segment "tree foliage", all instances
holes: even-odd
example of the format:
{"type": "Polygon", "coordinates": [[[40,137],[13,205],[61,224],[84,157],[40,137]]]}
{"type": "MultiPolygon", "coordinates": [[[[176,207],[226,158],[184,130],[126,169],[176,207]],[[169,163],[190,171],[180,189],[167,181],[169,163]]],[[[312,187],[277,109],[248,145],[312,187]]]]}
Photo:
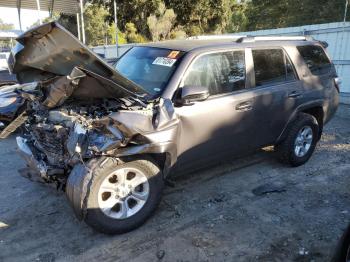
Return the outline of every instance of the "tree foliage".
{"type": "Polygon", "coordinates": [[[246,13],[248,22],[247,23],[247,30],[255,30],[273,28],[277,28],[293,26],[298,26],[312,24],[325,23],[342,21],[344,12],[345,4],[344,0],[281,0],[251,0],[247,5],[246,13]]]}
{"type": "MultiPolygon", "coordinates": [[[[275,28],[342,21],[344,12],[345,0],[219,0],[135,0],[123,1],[117,0],[118,34],[119,42],[143,42],[149,39],[155,41],[204,34],[216,34],[264,29],[275,28]]],[[[92,45],[115,43],[114,10],[113,0],[88,0],[89,4],[86,8],[85,15],[87,38],[88,44],[92,45]]],[[[76,35],[76,22],[74,17],[60,15],[59,21],[76,35]]]]}
{"type": "Polygon", "coordinates": [[[177,23],[184,26],[189,35],[196,35],[206,33],[224,33],[229,25],[232,13],[232,4],[236,1],[230,0],[166,0],[166,5],[173,9],[176,13],[178,18],[177,23]]]}
{"type": "Polygon", "coordinates": [[[10,23],[7,23],[3,22],[3,21],[0,17],[0,30],[12,30],[14,29],[14,25],[10,23]]]}
{"type": "Polygon", "coordinates": [[[106,19],[108,15],[109,14],[107,10],[101,6],[95,5],[88,5],[84,12],[85,20],[85,30],[87,43],[88,43],[93,46],[106,44],[108,40],[108,33],[107,35],[109,25],[106,21],[106,19]]]}
{"type": "MultiPolygon", "coordinates": [[[[0,17],[0,30],[12,30],[14,29],[14,25],[10,23],[5,23],[0,17]]],[[[10,48],[11,46],[11,40],[0,40],[0,49],[5,48],[3,47],[7,48],[10,48]]]]}
{"type": "Polygon", "coordinates": [[[147,24],[149,28],[152,38],[153,41],[158,41],[162,39],[166,39],[170,37],[170,33],[175,22],[176,16],[176,15],[173,10],[174,9],[166,9],[165,5],[164,3],[160,3],[156,14],[154,14],[150,15],[147,19],[147,24]]]}
{"type": "Polygon", "coordinates": [[[125,30],[125,36],[126,38],[129,43],[143,43],[148,41],[141,35],[139,34],[138,33],[134,23],[128,22],[130,23],[126,23],[125,30]]]}

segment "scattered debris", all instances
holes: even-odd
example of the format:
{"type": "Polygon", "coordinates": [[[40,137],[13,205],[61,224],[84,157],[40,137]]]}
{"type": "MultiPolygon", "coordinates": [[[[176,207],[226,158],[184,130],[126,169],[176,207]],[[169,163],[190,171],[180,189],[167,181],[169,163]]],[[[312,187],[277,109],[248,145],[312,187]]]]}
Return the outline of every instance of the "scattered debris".
{"type": "Polygon", "coordinates": [[[255,188],[252,190],[253,194],[257,196],[261,196],[266,194],[275,193],[281,193],[286,191],[286,187],[284,185],[274,184],[266,184],[259,186],[255,188]]]}
{"type": "Polygon", "coordinates": [[[218,203],[220,202],[224,202],[226,199],[226,195],[223,193],[219,194],[218,195],[214,197],[214,201],[218,203]]]}
{"type": "Polygon", "coordinates": [[[208,207],[211,207],[211,204],[215,204],[225,202],[227,199],[226,195],[224,193],[220,193],[216,195],[213,198],[209,199],[208,207]]]}
{"type": "Polygon", "coordinates": [[[159,260],[162,260],[163,259],[165,255],[165,251],[163,250],[159,250],[156,255],[159,260]]]}
{"type": "Polygon", "coordinates": [[[36,261],[45,262],[53,262],[55,261],[55,257],[54,253],[43,253],[45,254],[40,254],[36,260],[36,261]]]}
{"type": "Polygon", "coordinates": [[[305,248],[301,247],[303,248],[299,248],[299,250],[298,254],[302,256],[307,256],[309,254],[309,250],[308,252],[305,248]]]}

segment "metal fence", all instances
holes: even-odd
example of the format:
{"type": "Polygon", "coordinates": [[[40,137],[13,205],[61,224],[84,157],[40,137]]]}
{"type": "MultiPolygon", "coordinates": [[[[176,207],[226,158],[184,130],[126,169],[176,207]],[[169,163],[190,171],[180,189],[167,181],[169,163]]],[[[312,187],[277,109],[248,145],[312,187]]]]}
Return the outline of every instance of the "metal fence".
{"type": "MultiPolygon", "coordinates": [[[[109,45],[105,46],[100,46],[92,47],[91,49],[96,53],[102,56],[107,59],[116,58],[117,56],[116,45],[109,45]]],[[[133,46],[136,44],[124,44],[122,45],[118,45],[119,52],[119,56],[121,56],[123,54],[133,46]]]]}

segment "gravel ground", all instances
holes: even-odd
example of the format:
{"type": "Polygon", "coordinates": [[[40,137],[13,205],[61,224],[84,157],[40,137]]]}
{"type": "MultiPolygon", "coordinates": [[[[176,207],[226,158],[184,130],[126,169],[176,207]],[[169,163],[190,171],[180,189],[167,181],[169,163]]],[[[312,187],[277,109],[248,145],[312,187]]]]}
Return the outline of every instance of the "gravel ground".
{"type": "Polygon", "coordinates": [[[24,163],[16,154],[14,137],[0,142],[0,261],[186,261],[329,261],[338,240],[350,220],[350,106],[341,106],[336,116],[325,129],[322,140],[312,158],[306,165],[296,168],[285,167],[276,161],[271,150],[265,150],[247,157],[225,162],[218,166],[175,178],[176,186],[165,190],[163,200],[155,215],[142,227],[125,235],[107,236],[95,232],[83,223],[76,220],[64,194],[50,187],[30,182],[18,175],[16,170],[23,167],[24,163]]]}

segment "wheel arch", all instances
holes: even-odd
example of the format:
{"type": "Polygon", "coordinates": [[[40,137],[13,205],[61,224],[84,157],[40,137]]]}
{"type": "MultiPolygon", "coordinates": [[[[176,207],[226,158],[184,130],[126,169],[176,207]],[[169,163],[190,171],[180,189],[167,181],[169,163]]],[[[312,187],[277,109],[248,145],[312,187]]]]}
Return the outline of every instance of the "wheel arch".
{"type": "Polygon", "coordinates": [[[324,121],[324,114],[323,107],[321,106],[316,106],[314,107],[313,107],[306,109],[302,111],[301,112],[309,114],[315,117],[317,121],[319,126],[318,139],[318,141],[321,137],[323,131],[324,121]]]}
{"type": "Polygon", "coordinates": [[[135,159],[141,159],[150,160],[159,166],[159,167],[162,171],[164,179],[165,178],[169,172],[172,165],[173,155],[169,152],[161,152],[157,153],[142,153],[130,155],[120,156],[118,158],[125,162],[135,159]]]}
{"type": "Polygon", "coordinates": [[[312,102],[301,105],[295,110],[289,119],[282,131],[275,144],[279,144],[280,143],[286,138],[288,130],[290,126],[297,117],[298,113],[305,113],[311,115],[316,119],[319,126],[318,140],[320,139],[323,131],[324,122],[324,118],[325,116],[324,111],[323,100],[318,100],[312,102]]]}

